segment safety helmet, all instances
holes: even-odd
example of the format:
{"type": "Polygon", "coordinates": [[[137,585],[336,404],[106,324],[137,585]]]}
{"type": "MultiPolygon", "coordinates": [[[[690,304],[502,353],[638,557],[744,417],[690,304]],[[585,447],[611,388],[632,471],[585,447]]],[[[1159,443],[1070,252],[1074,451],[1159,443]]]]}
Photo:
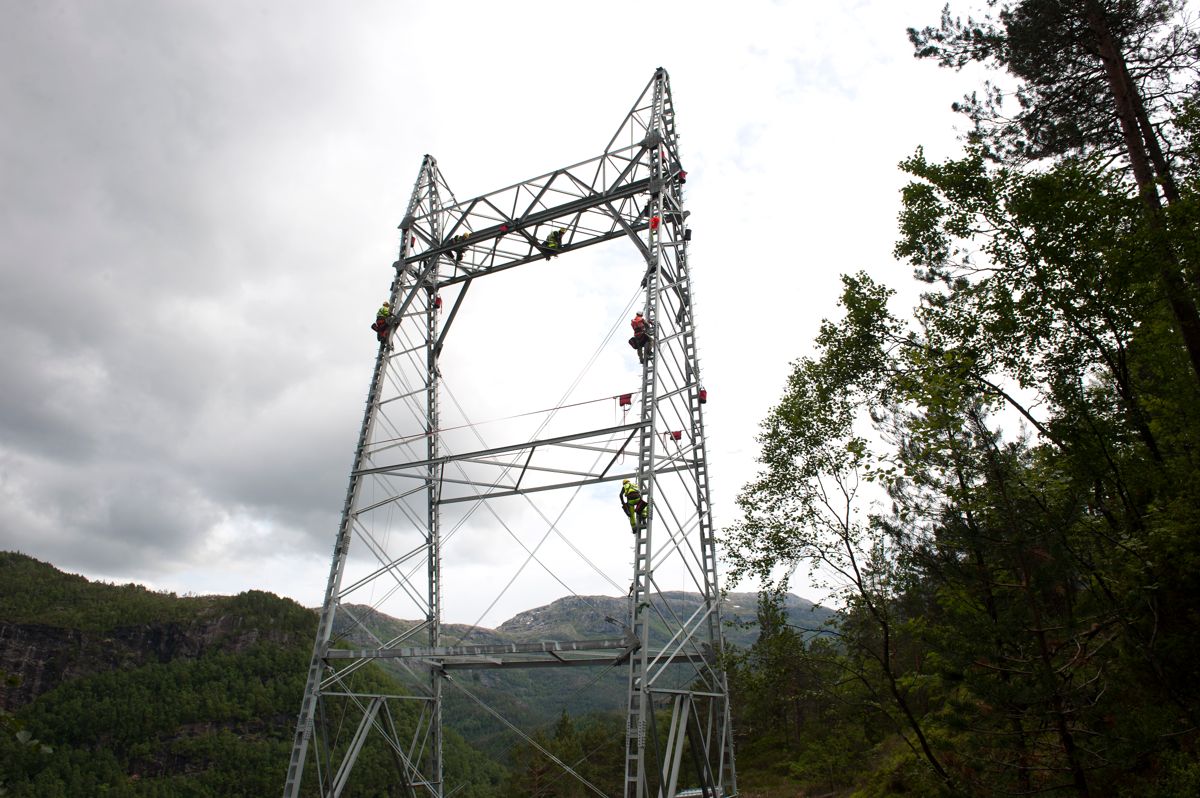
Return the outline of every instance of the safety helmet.
{"type": "Polygon", "coordinates": [[[624,481],[623,479],[623,484],[627,485],[631,484],[631,481],[629,479],[625,479],[624,481]]]}
{"type": "Polygon", "coordinates": [[[383,303],[383,306],[388,307],[390,307],[390,301],[385,300],[383,303]]]}
{"type": "Polygon", "coordinates": [[[635,316],[640,317],[644,316],[643,315],[643,312],[639,311],[635,313],[635,316]]]}

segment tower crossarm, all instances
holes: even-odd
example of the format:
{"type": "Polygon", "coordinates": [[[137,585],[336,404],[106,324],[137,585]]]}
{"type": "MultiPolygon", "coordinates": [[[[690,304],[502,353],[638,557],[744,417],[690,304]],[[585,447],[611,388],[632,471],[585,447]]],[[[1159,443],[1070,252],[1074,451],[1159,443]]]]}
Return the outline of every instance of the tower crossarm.
{"type": "MultiPolygon", "coordinates": [[[[663,178],[651,176],[651,159],[656,151],[642,142],[461,203],[444,205],[421,216],[408,216],[400,226],[408,238],[409,251],[396,266],[415,273],[436,261],[436,285],[441,288],[569,251],[643,232],[650,226],[651,199],[662,191],[663,178]],[[550,247],[550,234],[563,229],[561,243],[550,247]]],[[[677,166],[665,174],[679,174],[677,166]]]]}
{"type": "MultiPolygon", "coordinates": [[[[439,670],[506,669],[573,666],[615,666],[623,663],[642,646],[637,639],[628,634],[620,638],[570,641],[542,641],[526,643],[510,643],[429,647],[390,647],[370,649],[329,649],[324,656],[327,661],[392,660],[408,660],[439,670]]],[[[712,651],[653,650],[648,652],[649,658],[663,665],[711,666],[713,661],[712,651]]]]}
{"type": "Polygon", "coordinates": [[[437,458],[403,462],[392,465],[364,468],[354,472],[361,475],[368,474],[393,473],[406,470],[427,468],[431,466],[441,466],[454,461],[477,460],[484,457],[508,453],[514,453],[578,441],[608,437],[624,432],[641,428],[644,422],[636,422],[628,424],[621,425],[578,433],[513,444],[456,455],[446,455],[437,458]]]}
{"type": "MultiPolygon", "coordinates": [[[[634,651],[627,651],[614,659],[610,656],[586,656],[564,657],[549,653],[539,658],[497,658],[493,659],[481,658],[442,661],[438,664],[442,670],[517,669],[543,668],[547,667],[596,666],[609,667],[622,665],[634,651]]],[[[706,661],[703,654],[677,654],[670,658],[670,664],[679,665],[691,662],[706,661]]]]}

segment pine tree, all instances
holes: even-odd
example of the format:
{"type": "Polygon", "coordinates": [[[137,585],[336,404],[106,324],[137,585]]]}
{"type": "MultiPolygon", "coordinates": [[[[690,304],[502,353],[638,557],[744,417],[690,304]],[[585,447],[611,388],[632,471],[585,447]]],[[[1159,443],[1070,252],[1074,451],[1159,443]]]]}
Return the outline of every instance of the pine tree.
{"type": "Polygon", "coordinates": [[[1010,164],[1070,154],[1106,153],[1126,160],[1144,208],[1149,244],[1159,261],[1157,273],[1163,298],[1167,301],[1196,376],[1200,379],[1200,318],[1195,297],[1200,288],[1200,270],[1171,239],[1162,205],[1177,203],[1181,198],[1168,152],[1179,137],[1172,135],[1170,122],[1180,112],[1183,100],[1194,95],[1200,44],[1195,33],[1181,23],[1181,0],[1024,0],[1001,5],[997,20],[989,16],[981,20],[952,18],[947,5],[939,28],[908,29],[917,58],[935,58],[943,67],[960,68],[973,61],[1006,70],[1018,83],[1015,93],[1017,112],[1009,116],[1004,90],[988,82],[982,100],[974,93],[956,107],[969,115],[975,124],[974,138],[990,156],[1010,164]]]}

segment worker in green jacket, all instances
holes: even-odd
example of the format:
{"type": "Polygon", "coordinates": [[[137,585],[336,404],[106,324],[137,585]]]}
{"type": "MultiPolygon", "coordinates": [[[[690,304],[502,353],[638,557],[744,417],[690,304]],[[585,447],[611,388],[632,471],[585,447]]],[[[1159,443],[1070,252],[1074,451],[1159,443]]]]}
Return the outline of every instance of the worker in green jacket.
{"type": "Polygon", "coordinates": [[[563,237],[566,232],[565,228],[559,228],[549,234],[548,238],[543,242],[542,246],[546,249],[545,256],[546,259],[557,256],[557,252],[563,248],[563,237]]]}
{"type": "Polygon", "coordinates": [[[648,502],[642,495],[641,491],[636,484],[627,479],[621,485],[620,500],[623,510],[628,517],[631,527],[631,532],[636,533],[639,528],[645,528],[648,512],[648,502]]]}
{"type": "Polygon", "coordinates": [[[467,242],[469,238],[469,232],[465,232],[450,239],[450,243],[455,245],[453,250],[455,262],[461,262],[467,250],[467,242]]]}
{"type": "Polygon", "coordinates": [[[377,334],[377,340],[382,343],[387,342],[391,324],[391,317],[392,313],[390,301],[384,301],[382,305],[377,312],[376,321],[370,326],[377,334]]]}

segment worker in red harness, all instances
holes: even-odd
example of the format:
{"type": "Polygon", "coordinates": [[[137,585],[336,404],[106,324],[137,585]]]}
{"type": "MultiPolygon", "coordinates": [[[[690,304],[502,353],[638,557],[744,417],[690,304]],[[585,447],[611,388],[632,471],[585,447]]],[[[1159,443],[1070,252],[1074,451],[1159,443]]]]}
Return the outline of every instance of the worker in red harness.
{"type": "Polygon", "coordinates": [[[635,533],[641,528],[645,528],[648,512],[648,501],[642,497],[640,489],[627,478],[623,483],[619,494],[622,508],[629,520],[631,527],[631,532],[635,533]]]}
{"type": "Polygon", "coordinates": [[[653,323],[645,318],[640,310],[631,321],[631,324],[634,334],[629,340],[629,345],[637,351],[640,363],[645,363],[651,352],[650,345],[652,341],[653,323]]]}
{"type": "Polygon", "coordinates": [[[377,335],[377,340],[382,343],[387,343],[392,321],[391,317],[392,312],[389,300],[384,302],[377,312],[375,323],[371,324],[371,329],[375,331],[377,335]]]}

